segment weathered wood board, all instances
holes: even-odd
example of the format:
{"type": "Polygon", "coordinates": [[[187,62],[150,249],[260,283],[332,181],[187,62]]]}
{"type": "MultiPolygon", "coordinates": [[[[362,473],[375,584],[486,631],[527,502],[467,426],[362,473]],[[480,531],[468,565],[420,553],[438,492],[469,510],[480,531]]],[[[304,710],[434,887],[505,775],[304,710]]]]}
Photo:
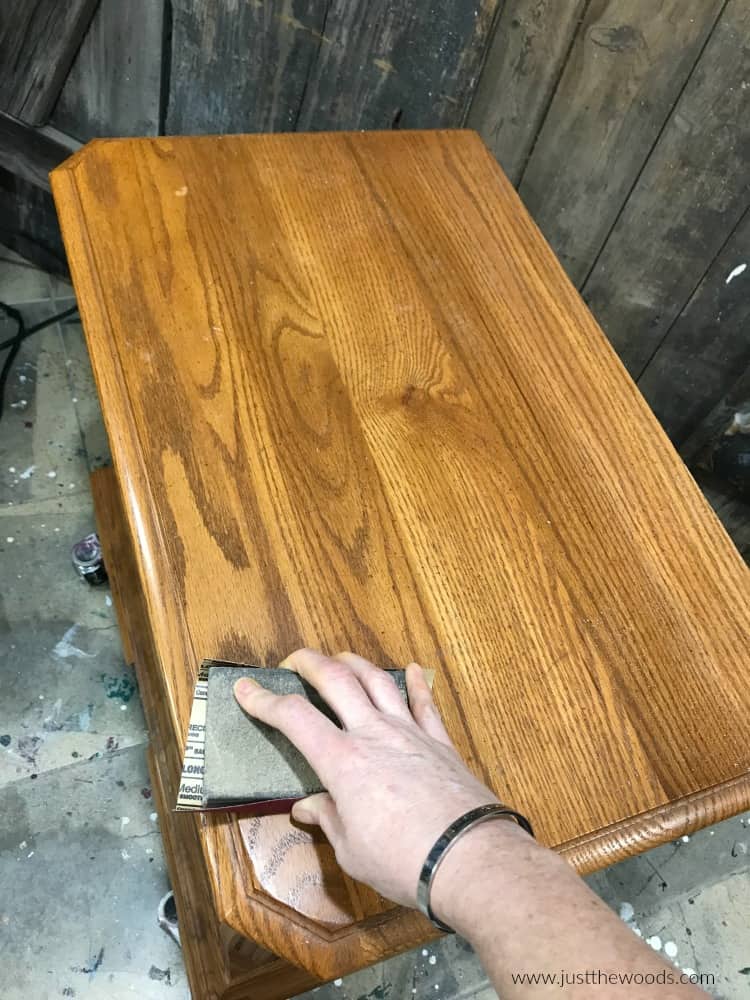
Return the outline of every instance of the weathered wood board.
{"type": "Polygon", "coordinates": [[[34,126],[44,123],[56,100],[76,52],[96,6],[97,0],[4,0],[0,5],[0,110],[34,126]]]}
{"type": "Polygon", "coordinates": [[[320,45],[307,82],[298,120],[298,130],[413,128],[456,126],[463,122],[484,55],[498,0],[479,0],[475,3],[457,3],[453,0],[413,0],[408,4],[394,0],[368,0],[354,4],[349,0],[331,0],[323,33],[328,42],[320,45]]]}
{"type": "Polygon", "coordinates": [[[687,464],[703,468],[710,468],[710,454],[713,446],[732,424],[736,413],[750,411],[750,368],[746,367],[738,375],[726,392],[682,445],[680,453],[687,464]]]}
{"type": "Polygon", "coordinates": [[[478,130],[513,184],[517,184],[556,87],[574,35],[588,0],[506,0],[501,8],[467,120],[469,126],[478,130]]]}
{"type": "Polygon", "coordinates": [[[167,133],[208,133],[459,125],[463,120],[481,64],[498,0],[481,0],[475,5],[442,0],[415,0],[407,5],[390,0],[352,3],[347,0],[315,0],[303,10],[288,0],[238,6],[228,0],[174,0],[171,82],[166,129],[167,133]]]}
{"type": "Polygon", "coordinates": [[[75,59],[52,115],[52,121],[57,127],[82,141],[103,136],[155,135],[159,132],[164,34],[164,0],[101,0],[75,59]]]}
{"type": "Polygon", "coordinates": [[[670,112],[720,11],[723,0],[661,0],[656,15],[654,0],[596,0],[590,4],[519,186],[521,197],[552,246],[575,285],[584,281],[670,112]]]}
{"type": "Polygon", "coordinates": [[[638,386],[678,449],[707,415],[734,379],[750,365],[750,210],[748,210],[720,252],[688,303],[674,323],[638,381],[638,386]]]}
{"type": "Polygon", "coordinates": [[[298,15],[292,0],[270,0],[261,4],[245,3],[238,5],[227,0],[173,0],[170,88],[166,125],[168,134],[281,131],[294,130],[310,69],[323,40],[327,0],[312,0],[298,15]]]}
{"type": "Polygon", "coordinates": [[[48,191],[0,167],[0,244],[7,246],[33,261],[44,269],[58,274],[67,275],[67,263],[52,197],[48,191]]]}
{"type": "Polygon", "coordinates": [[[748,126],[750,67],[750,4],[745,0],[729,0],[664,130],[642,172],[582,293],[632,375],[638,378],[747,207],[750,196],[748,165],[750,158],[750,130],[748,126]]]}
{"type": "Polygon", "coordinates": [[[49,172],[57,166],[78,148],[78,143],[46,127],[38,128],[26,125],[7,115],[0,113],[0,166],[21,178],[43,188],[49,188],[49,172]]]}

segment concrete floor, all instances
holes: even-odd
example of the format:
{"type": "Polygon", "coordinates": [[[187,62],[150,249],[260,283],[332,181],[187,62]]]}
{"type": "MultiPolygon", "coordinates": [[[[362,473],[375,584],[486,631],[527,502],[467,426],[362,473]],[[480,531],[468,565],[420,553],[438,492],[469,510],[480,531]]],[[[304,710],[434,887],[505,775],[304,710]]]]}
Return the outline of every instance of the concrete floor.
{"type": "MultiPolygon", "coordinates": [[[[180,950],[156,925],[156,908],[169,883],[143,754],[147,737],[134,679],[124,664],[108,590],[79,583],[69,563],[70,545],[94,527],[87,470],[107,460],[107,445],[79,324],[51,327],[25,343],[9,382],[0,434],[0,950],[3,966],[2,1000],[44,1000],[61,997],[114,1000],[135,995],[146,1000],[189,997],[180,950]]],[[[738,1000],[750,997],[750,814],[746,814],[613,867],[589,880],[597,892],[655,947],[663,948],[681,968],[715,975],[714,995],[738,1000]]],[[[316,1000],[489,999],[495,996],[471,950],[461,939],[450,938],[313,991],[316,1000]]],[[[30,323],[60,310],[72,301],[71,287],[37,271],[0,248],[0,300],[19,305],[30,323]]],[[[0,321],[0,341],[13,331],[0,321]]]]}

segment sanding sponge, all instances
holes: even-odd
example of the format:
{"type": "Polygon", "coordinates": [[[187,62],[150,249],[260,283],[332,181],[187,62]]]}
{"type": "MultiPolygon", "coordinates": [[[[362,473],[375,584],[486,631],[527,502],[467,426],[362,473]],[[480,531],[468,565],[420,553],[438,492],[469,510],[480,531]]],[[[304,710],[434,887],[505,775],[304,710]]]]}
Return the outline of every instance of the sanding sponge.
{"type": "MultiPolygon", "coordinates": [[[[301,694],[338,726],[339,721],[314,688],[292,671],[279,668],[264,668],[213,661],[204,661],[196,690],[177,809],[229,809],[247,814],[263,814],[287,811],[295,800],[324,790],[317,775],[291,742],[277,730],[247,715],[234,698],[234,685],[241,677],[248,677],[278,695],[301,694]],[[201,733],[200,716],[203,712],[204,721],[201,733]]],[[[406,687],[404,670],[389,671],[406,701],[406,687]]]]}

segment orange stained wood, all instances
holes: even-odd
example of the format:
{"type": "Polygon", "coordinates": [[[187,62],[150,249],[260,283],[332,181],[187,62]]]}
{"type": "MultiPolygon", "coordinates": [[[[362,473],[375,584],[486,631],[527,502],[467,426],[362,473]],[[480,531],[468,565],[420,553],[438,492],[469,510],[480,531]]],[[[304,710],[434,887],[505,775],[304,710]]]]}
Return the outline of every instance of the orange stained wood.
{"type": "MultiPolygon", "coordinates": [[[[272,664],[297,646],[355,650],[386,667],[417,660],[436,669],[435,695],[451,734],[471,766],[497,793],[531,818],[539,837],[587,872],[750,806],[750,694],[746,663],[750,603],[747,569],[504,176],[475,133],[461,131],[172,138],[95,141],[52,174],[53,186],[103,408],[153,650],[152,670],[174,769],[183,739],[197,665],[203,656],[272,664]]],[[[198,830],[220,920],[323,977],[364,964],[425,937],[426,924],[337,874],[329,852],[277,817],[264,820],[207,819],[198,830]],[[282,858],[302,852],[289,877],[282,858]]]]}

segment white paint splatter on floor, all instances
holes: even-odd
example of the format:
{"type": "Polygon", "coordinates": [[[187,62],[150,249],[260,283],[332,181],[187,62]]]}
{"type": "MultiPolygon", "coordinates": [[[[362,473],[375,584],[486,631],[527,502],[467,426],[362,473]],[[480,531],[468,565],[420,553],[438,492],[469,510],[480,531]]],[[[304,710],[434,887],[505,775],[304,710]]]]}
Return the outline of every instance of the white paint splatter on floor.
{"type": "Polygon", "coordinates": [[[734,279],[744,273],[747,267],[747,263],[743,263],[738,265],[730,272],[725,281],[726,285],[730,284],[734,279]]]}
{"type": "Polygon", "coordinates": [[[78,622],[69,628],[64,634],[60,641],[56,644],[52,651],[55,656],[62,659],[73,658],[91,658],[95,655],[82,650],[72,642],[79,627],[78,622]]]}
{"type": "Polygon", "coordinates": [[[676,943],[672,941],[667,941],[664,945],[664,951],[667,957],[673,959],[676,957],[678,950],[676,943]]]}
{"type": "Polygon", "coordinates": [[[623,902],[620,906],[619,911],[619,915],[622,920],[626,922],[632,921],[634,917],[634,907],[628,902],[623,902]]]}
{"type": "Polygon", "coordinates": [[[28,480],[33,474],[36,469],[36,465],[29,465],[23,472],[19,474],[19,478],[23,480],[28,480]]]}
{"type": "Polygon", "coordinates": [[[654,935],[646,939],[646,943],[655,951],[660,951],[662,947],[662,943],[661,939],[658,935],[654,935]]]}

